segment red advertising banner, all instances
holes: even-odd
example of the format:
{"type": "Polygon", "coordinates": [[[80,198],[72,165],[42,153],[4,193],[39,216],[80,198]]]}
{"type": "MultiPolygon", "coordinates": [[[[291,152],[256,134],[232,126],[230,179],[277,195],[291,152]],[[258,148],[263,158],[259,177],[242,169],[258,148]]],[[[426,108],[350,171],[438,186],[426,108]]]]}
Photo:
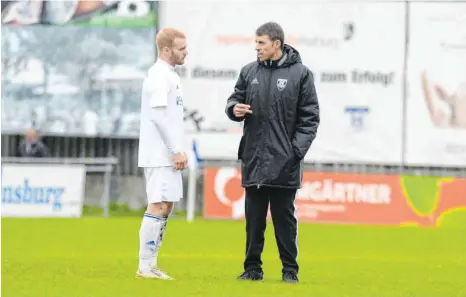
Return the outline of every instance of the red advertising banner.
{"type": "MultiPolygon", "coordinates": [[[[443,214],[451,210],[461,208],[466,209],[466,178],[447,178],[431,176],[394,175],[372,174],[359,174],[324,172],[305,172],[303,178],[303,187],[297,192],[296,203],[298,218],[301,222],[312,222],[387,225],[415,224],[422,226],[436,226],[438,218],[443,214]]],[[[230,167],[206,168],[204,180],[204,217],[219,219],[244,219],[244,190],[241,186],[241,174],[239,169],[230,167]]]]}

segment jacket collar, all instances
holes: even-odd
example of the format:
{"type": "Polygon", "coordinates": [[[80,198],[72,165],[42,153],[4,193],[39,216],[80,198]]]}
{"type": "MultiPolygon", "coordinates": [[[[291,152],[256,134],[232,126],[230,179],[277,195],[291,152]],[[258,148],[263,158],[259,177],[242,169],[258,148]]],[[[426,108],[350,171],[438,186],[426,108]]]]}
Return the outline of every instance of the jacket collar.
{"type": "Polygon", "coordinates": [[[271,68],[277,68],[284,64],[287,58],[287,55],[284,51],[282,57],[278,60],[272,61],[274,60],[268,60],[261,62],[264,66],[271,68]]]}

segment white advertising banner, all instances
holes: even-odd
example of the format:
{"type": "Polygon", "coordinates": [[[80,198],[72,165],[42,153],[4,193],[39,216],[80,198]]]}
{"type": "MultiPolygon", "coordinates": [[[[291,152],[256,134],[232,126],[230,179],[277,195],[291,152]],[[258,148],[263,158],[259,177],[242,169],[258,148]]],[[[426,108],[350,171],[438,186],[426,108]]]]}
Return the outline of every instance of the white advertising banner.
{"type": "Polygon", "coordinates": [[[81,217],[84,196],[85,174],[85,167],[80,165],[48,165],[16,164],[2,164],[2,194],[1,211],[2,217],[81,217]]]}
{"type": "MultiPolygon", "coordinates": [[[[281,24],[285,32],[285,41],[297,49],[300,53],[304,64],[313,71],[321,109],[321,125],[317,139],[305,159],[319,161],[342,162],[400,163],[402,154],[402,74],[404,58],[405,24],[405,7],[403,3],[323,3],[301,2],[297,5],[290,5],[287,1],[266,3],[254,1],[247,3],[239,1],[229,2],[168,1],[160,3],[159,11],[161,27],[171,26],[184,31],[188,38],[188,55],[187,64],[179,70],[185,91],[187,108],[198,111],[204,120],[200,125],[201,131],[230,131],[241,128],[239,124],[229,121],[224,112],[225,103],[232,91],[241,67],[256,59],[254,40],[255,29],[262,24],[272,20],[281,24]]],[[[235,159],[240,134],[220,135],[211,134],[198,143],[205,158],[213,154],[217,157],[235,159]]]]}
{"type": "Polygon", "coordinates": [[[448,3],[410,3],[410,37],[408,57],[408,89],[407,104],[406,161],[407,165],[466,166],[466,3],[448,3]]]}

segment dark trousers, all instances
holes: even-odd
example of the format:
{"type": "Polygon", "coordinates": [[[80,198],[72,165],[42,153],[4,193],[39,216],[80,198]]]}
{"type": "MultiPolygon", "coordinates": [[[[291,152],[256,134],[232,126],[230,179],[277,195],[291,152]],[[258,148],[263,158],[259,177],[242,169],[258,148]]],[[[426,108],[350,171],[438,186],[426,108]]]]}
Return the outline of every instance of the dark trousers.
{"type": "Polygon", "coordinates": [[[259,188],[251,187],[246,189],[245,206],[246,228],[247,237],[246,242],[246,255],[244,265],[244,270],[262,269],[261,255],[264,247],[264,233],[266,229],[266,220],[269,203],[275,234],[276,241],[283,268],[282,272],[289,271],[298,273],[299,267],[297,263],[298,250],[297,233],[297,219],[295,216],[295,202],[296,189],[269,188],[265,187],[259,188]]]}

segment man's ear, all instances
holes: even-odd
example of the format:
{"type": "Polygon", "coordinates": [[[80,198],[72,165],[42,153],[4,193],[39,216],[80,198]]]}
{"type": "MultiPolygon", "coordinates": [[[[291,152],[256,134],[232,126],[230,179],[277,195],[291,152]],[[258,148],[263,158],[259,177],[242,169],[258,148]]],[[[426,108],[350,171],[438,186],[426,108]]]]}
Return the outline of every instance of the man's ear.
{"type": "Polygon", "coordinates": [[[281,41],[279,40],[275,40],[274,43],[275,47],[277,48],[281,48],[281,41]]]}

